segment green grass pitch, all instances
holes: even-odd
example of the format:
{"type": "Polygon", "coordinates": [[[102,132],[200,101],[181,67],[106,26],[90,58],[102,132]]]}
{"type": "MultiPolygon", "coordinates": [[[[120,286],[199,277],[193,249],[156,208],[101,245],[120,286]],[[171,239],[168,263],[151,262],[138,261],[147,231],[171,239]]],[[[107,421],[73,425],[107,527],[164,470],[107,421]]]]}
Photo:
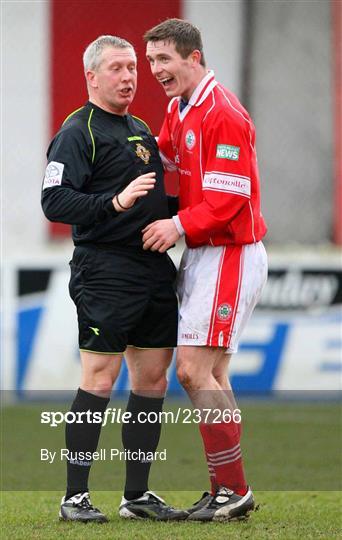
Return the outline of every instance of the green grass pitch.
{"type": "MultiPolygon", "coordinates": [[[[93,466],[91,481],[92,502],[108,515],[110,522],[102,525],[59,522],[57,517],[64,484],[65,463],[50,465],[41,463],[37,456],[40,446],[52,448],[63,445],[63,427],[55,428],[39,425],[40,410],[68,410],[59,405],[21,404],[2,409],[1,526],[0,538],[8,539],[90,539],[113,540],[230,539],[336,539],[342,536],[341,455],[341,407],[338,403],[254,402],[245,401],[241,406],[244,427],[242,442],[247,477],[253,488],[258,508],[247,521],[226,523],[158,523],[147,521],[129,521],[120,519],[117,513],[124,476],[124,464],[96,462],[93,466]]],[[[159,448],[167,448],[168,464],[153,464],[150,487],[175,506],[186,508],[207,488],[207,475],[197,425],[164,425],[159,448]]],[[[121,425],[103,428],[99,447],[119,446],[121,425]]]]}

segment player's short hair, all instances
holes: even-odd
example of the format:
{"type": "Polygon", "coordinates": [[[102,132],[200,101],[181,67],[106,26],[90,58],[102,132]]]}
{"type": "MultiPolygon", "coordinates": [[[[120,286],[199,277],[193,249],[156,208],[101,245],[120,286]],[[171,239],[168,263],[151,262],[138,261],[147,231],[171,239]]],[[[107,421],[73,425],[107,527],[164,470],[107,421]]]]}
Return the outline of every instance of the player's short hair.
{"type": "Polygon", "coordinates": [[[106,47],[111,47],[120,49],[131,48],[136,56],[136,54],[133,45],[124,39],[116,36],[108,35],[102,35],[88,45],[83,55],[83,63],[85,71],[90,70],[96,70],[101,63],[101,55],[103,51],[106,47]]]}
{"type": "Polygon", "coordinates": [[[175,44],[175,48],[182,58],[186,58],[195,50],[199,50],[201,54],[200,64],[205,67],[205,60],[203,50],[203,45],[200,31],[197,27],[187,21],[181,19],[174,18],[166,20],[147,31],[144,35],[144,41],[147,42],[163,41],[168,42],[172,42],[175,44]]]}

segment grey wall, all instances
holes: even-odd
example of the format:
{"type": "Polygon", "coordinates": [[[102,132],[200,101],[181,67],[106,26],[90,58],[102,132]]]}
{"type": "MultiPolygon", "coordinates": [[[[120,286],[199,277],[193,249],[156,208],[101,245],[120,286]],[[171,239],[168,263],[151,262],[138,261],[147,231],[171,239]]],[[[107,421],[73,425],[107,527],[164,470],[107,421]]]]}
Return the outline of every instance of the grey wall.
{"type": "Polygon", "coordinates": [[[241,67],[243,51],[244,13],[244,2],[240,0],[189,0],[183,2],[183,17],[199,27],[202,36],[206,61],[208,68],[214,70],[216,78],[224,85],[237,94],[241,93],[241,67]]]}
{"type": "Polygon", "coordinates": [[[252,19],[250,71],[249,109],[256,125],[259,166],[262,180],[263,212],[269,224],[268,242],[281,243],[297,242],[314,244],[330,240],[332,223],[333,149],[332,133],[331,64],[330,4],[329,0],[311,1],[270,1],[249,1],[252,19]]]}
{"type": "Polygon", "coordinates": [[[5,254],[29,252],[39,249],[43,245],[46,234],[46,225],[40,206],[40,190],[45,167],[45,153],[48,141],[49,122],[48,117],[49,89],[49,53],[48,24],[49,2],[6,2],[1,4],[2,64],[1,80],[2,128],[1,176],[2,199],[1,210],[3,249],[5,254]]]}

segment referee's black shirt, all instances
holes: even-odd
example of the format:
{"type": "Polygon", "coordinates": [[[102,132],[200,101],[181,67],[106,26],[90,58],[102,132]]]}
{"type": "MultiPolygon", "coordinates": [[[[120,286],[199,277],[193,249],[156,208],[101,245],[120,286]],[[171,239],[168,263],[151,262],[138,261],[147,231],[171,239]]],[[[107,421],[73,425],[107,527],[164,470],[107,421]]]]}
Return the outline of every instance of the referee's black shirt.
{"type": "Polygon", "coordinates": [[[148,224],[158,219],[169,218],[168,206],[163,183],[163,169],[156,142],[143,121],[130,115],[120,116],[105,111],[90,102],[70,115],[52,141],[47,151],[48,163],[42,191],[42,209],[49,220],[71,224],[74,245],[93,244],[105,244],[109,246],[142,247],[142,229],[148,224]],[[154,188],[145,196],[137,200],[133,207],[128,211],[116,213],[111,200],[115,194],[119,193],[133,180],[140,175],[152,171],[156,172],[156,183],[154,188]]]}

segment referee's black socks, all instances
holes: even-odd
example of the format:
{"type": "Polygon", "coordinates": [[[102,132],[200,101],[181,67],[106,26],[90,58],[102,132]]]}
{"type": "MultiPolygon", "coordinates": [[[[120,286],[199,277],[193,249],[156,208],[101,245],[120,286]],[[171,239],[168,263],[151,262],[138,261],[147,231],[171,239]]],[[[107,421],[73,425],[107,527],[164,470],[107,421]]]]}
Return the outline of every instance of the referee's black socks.
{"type": "MultiPolygon", "coordinates": [[[[71,453],[72,459],[68,459],[67,464],[67,489],[65,498],[67,499],[78,493],[88,491],[88,480],[90,469],[92,462],[85,459],[78,459],[78,454],[87,452],[94,453],[97,448],[102,423],[97,423],[83,415],[81,423],[74,422],[66,424],[65,436],[66,438],[66,447],[71,453]]],[[[103,398],[90,393],[79,388],[76,396],[70,410],[73,412],[99,412],[103,414],[109,402],[109,398],[103,398]]]]}
{"type": "MultiPolygon", "coordinates": [[[[146,415],[150,412],[158,413],[162,411],[164,398],[156,398],[141,396],[130,392],[127,409],[131,414],[130,423],[122,423],[122,440],[124,449],[133,452],[140,452],[143,456],[150,452],[155,452],[158,446],[161,429],[161,424],[158,417],[158,422],[149,422],[146,415]],[[138,413],[143,413],[139,418],[144,421],[139,423],[138,413]]],[[[151,464],[151,460],[146,460],[142,457],[141,459],[126,459],[126,480],[124,496],[128,501],[142,496],[144,492],[148,490],[148,480],[151,464]]],[[[153,415],[153,416],[154,421],[157,415],[153,415]]]]}

